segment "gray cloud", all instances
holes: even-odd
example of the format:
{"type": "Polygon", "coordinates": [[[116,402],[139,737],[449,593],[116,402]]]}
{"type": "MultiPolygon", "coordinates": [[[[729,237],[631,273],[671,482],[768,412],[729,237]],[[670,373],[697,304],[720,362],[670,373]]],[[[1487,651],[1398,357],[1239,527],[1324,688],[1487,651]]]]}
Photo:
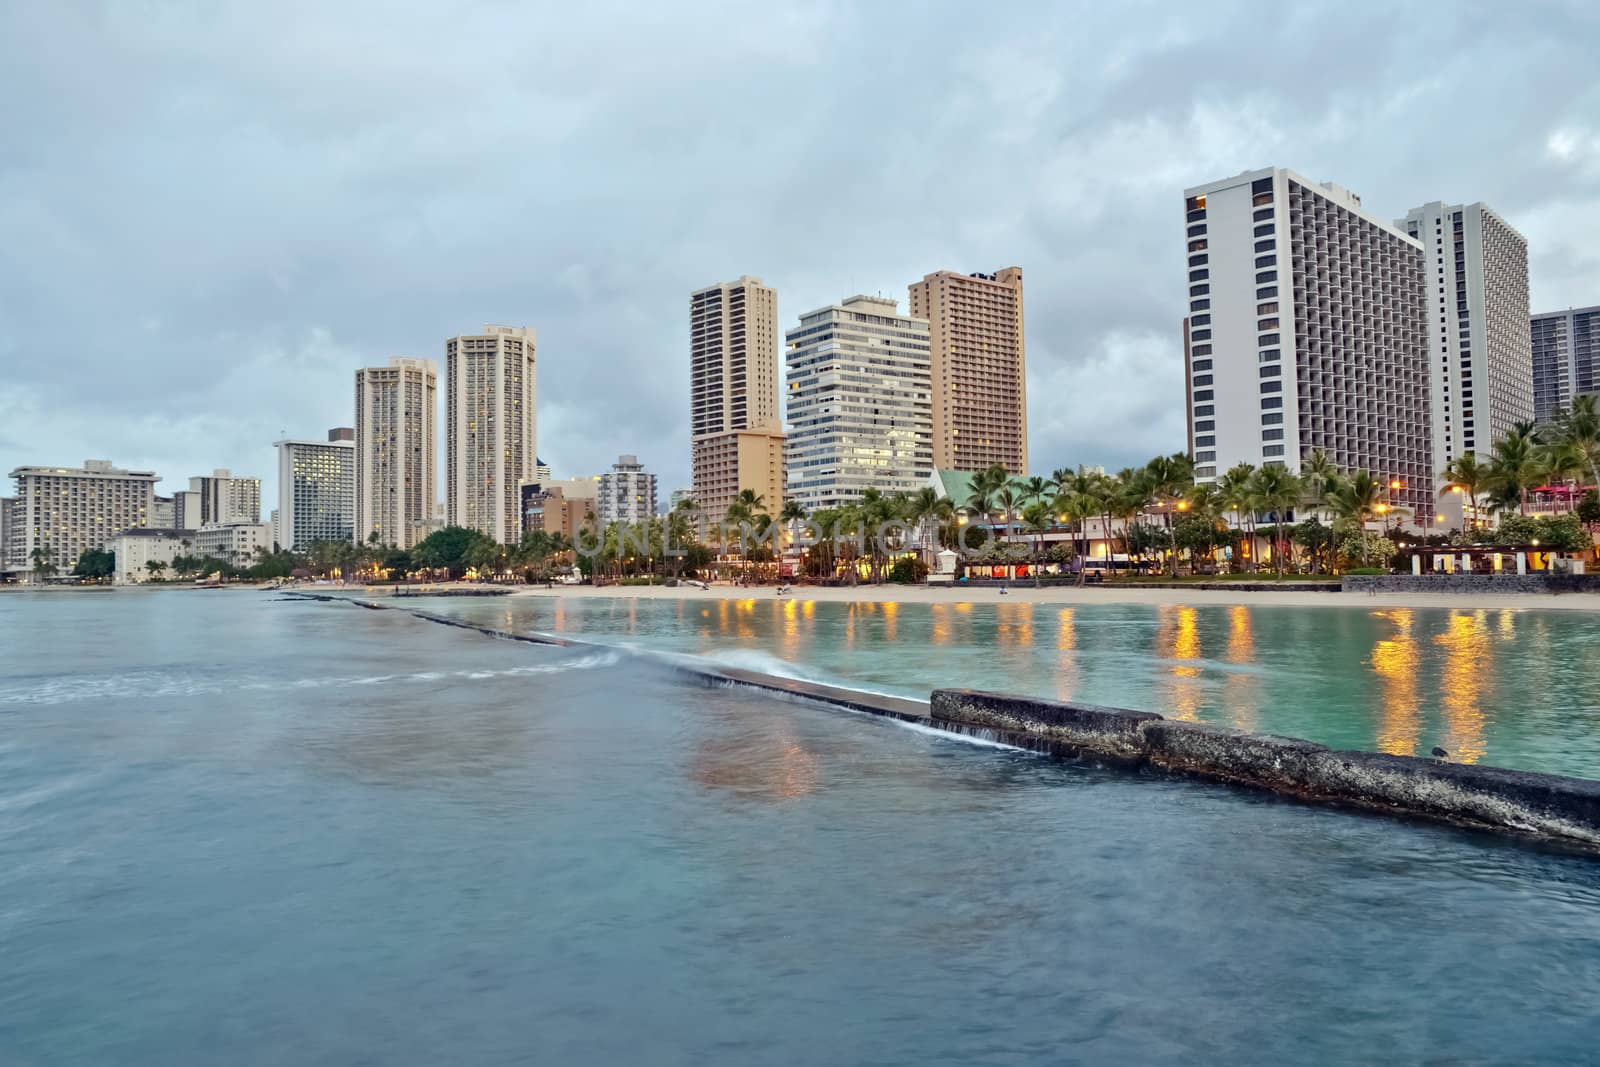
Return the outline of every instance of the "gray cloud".
{"type": "Polygon", "coordinates": [[[160,470],[168,484],[221,465],[272,480],[272,439],[350,422],[352,370],[396,353],[440,358],[444,337],[492,322],[536,325],[540,342],[540,452],[564,474],[598,472],[621,451],[637,452],[671,487],[687,481],[686,316],[690,289],[749,272],[778,286],[783,321],[857,290],[904,297],[906,284],[935,269],[1027,269],[1032,453],[1040,469],[1087,461],[1115,468],[1182,445],[1180,189],[1254,166],[1280,164],[1349,186],[1386,216],[1431,199],[1487,200],[1530,238],[1536,306],[1600,303],[1600,80],[1590,54],[1600,23],[1586,3],[1543,5],[1509,21],[1502,6],[1302,4],[1286,9],[1117,5],[654,5],[523,6],[487,2],[413,14],[387,5],[11,5],[0,13],[0,90],[13,105],[0,114],[0,467],[101,456],[160,470]]]}

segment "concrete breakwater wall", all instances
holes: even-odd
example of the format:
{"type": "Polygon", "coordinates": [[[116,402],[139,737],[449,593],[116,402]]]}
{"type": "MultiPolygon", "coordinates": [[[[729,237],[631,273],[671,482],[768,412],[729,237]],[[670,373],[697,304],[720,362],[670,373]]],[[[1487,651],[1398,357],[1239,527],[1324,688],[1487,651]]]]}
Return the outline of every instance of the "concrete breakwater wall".
{"type": "MultiPolygon", "coordinates": [[[[1149,769],[1267,790],[1312,801],[1558,839],[1600,850],[1600,781],[1360,751],[1336,751],[1310,741],[1242,732],[1198,723],[1168,720],[1154,713],[964,689],[938,689],[924,702],[675,657],[673,669],[705,685],[750,687],[774,694],[980,737],[1060,757],[1085,759],[1129,769],[1149,769]]],[[[410,607],[327,594],[289,593],[286,598],[345,604],[370,610],[397,610],[418,619],[503,640],[572,647],[601,647],[547,634],[518,633],[410,607]]]]}
{"type": "Polygon", "coordinates": [[[1517,575],[1513,573],[1497,575],[1483,575],[1454,573],[1426,575],[1348,575],[1343,578],[1342,587],[1345,592],[1419,592],[1476,594],[1487,593],[1513,594],[1528,593],[1600,593],[1600,574],[1571,575],[1545,574],[1517,575]]]}
{"type": "Polygon", "coordinates": [[[1016,736],[1063,755],[1084,756],[1123,766],[1139,766],[1273,791],[1305,799],[1442,820],[1485,828],[1539,834],[1600,847],[1600,781],[1360,751],[1338,751],[1304,740],[1246,733],[1204,724],[1169,720],[1155,714],[960,689],[941,689],[933,692],[930,707],[934,723],[960,728],[987,727],[1003,738],[1016,736]]]}

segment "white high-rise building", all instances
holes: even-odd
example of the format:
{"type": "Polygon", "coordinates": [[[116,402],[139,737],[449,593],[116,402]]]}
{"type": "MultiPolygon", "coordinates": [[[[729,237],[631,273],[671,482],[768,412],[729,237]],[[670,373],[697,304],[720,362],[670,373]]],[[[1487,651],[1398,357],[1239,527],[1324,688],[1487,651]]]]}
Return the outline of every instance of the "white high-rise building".
{"type": "Polygon", "coordinates": [[[198,501],[199,513],[197,517],[186,509],[184,521],[193,524],[185,528],[198,528],[205,525],[260,521],[261,503],[259,478],[235,476],[228,469],[216,469],[210,476],[190,477],[189,492],[197,495],[189,499],[198,501]]]}
{"type": "Polygon", "coordinates": [[[788,414],[790,425],[787,461],[789,495],[811,510],[856,502],[869,487],[886,494],[917,489],[926,484],[933,470],[931,380],[928,321],[899,314],[896,300],[859,295],[803,315],[799,326],[787,332],[788,414]]]}
{"type": "Polygon", "coordinates": [[[647,472],[635,455],[621,455],[610,471],[600,476],[596,502],[598,520],[602,526],[615,522],[635,524],[644,522],[656,514],[657,480],[655,474],[647,472]]]}
{"type": "Polygon", "coordinates": [[[16,486],[8,564],[13,571],[29,571],[33,566],[35,549],[59,574],[67,574],[85,551],[107,549],[124,530],[149,528],[157,475],[152,472],[117,469],[108,460],[86,460],[82,468],[20,467],[9,473],[16,486]]]}
{"type": "Polygon", "coordinates": [[[481,334],[452,337],[446,343],[446,508],[448,524],[476,529],[504,545],[520,540],[521,518],[520,486],[536,479],[536,333],[533,328],[487,325],[481,334]]]}
{"type": "Polygon", "coordinates": [[[279,459],[278,535],[282,549],[304,551],[315,541],[350,541],[354,540],[355,448],[352,428],[330,429],[327,441],[288,439],[275,442],[279,459]]]}
{"type": "Polygon", "coordinates": [[[1527,240],[1484,204],[1454,205],[1432,202],[1411,211],[1395,224],[1423,244],[1426,279],[1426,332],[1430,347],[1433,466],[1436,478],[1449,462],[1466,452],[1484,453],[1515,424],[1535,418],[1530,335],[1527,240]]]}
{"type": "Polygon", "coordinates": [[[1185,190],[1189,317],[1187,376],[1197,481],[1210,482],[1234,464],[1279,464],[1297,472],[1306,455],[1320,448],[1340,469],[1364,469],[1387,485],[1400,483],[1388,500],[1417,516],[1434,508],[1429,351],[1425,327],[1422,244],[1362,207],[1358,196],[1332,183],[1318,184],[1283,168],[1252,171],[1185,190]]]}
{"type": "Polygon", "coordinates": [[[358,539],[369,540],[375,533],[380,543],[410,549],[430,516],[436,496],[436,409],[437,364],[433,361],[395,357],[386,366],[356,370],[356,469],[355,532],[358,539]]]}
{"type": "Polygon", "coordinates": [[[1567,409],[1576,395],[1600,394],[1600,305],[1531,316],[1532,371],[1535,400],[1535,419],[1546,425],[1567,409]]]}

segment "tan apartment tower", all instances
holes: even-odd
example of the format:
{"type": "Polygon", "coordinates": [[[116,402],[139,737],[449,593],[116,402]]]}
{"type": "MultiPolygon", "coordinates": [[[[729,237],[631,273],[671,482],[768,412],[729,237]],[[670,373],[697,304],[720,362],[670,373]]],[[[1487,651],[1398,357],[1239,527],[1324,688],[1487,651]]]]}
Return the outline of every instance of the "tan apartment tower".
{"type": "Polygon", "coordinates": [[[356,450],[355,536],[359,539],[409,549],[425,535],[436,496],[437,363],[433,360],[391,357],[388,366],[357,369],[355,380],[355,428],[356,450]]]}
{"type": "Polygon", "coordinates": [[[909,286],[909,315],[929,322],[932,378],[933,460],[937,469],[977,471],[999,464],[1015,476],[1028,473],[1023,284],[1021,267],[1012,266],[992,274],[939,271],[909,286]]]}
{"type": "Polygon", "coordinates": [[[520,485],[536,477],[536,333],[535,328],[487,325],[481,334],[457,336],[446,341],[446,523],[477,530],[503,544],[518,542],[521,528],[520,485]]]}
{"type": "Polygon", "coordinates": [[[784,493],[784,443],[780,407],[780,359],[776,291],[755,277],[743,276],[736,281],[710,286],[690,294],[691,364],[690,368],[692,469],[695,501],[709,518],[719,519],[743,488],[761,495],[769,512],[776,514],[782,505],[784,493]]]}

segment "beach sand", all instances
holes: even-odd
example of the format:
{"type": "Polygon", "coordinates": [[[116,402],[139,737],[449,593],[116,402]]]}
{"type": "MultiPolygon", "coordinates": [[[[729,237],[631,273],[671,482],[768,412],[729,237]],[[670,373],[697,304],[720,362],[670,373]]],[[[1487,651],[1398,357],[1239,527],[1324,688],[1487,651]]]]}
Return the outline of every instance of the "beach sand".
{"type": "MultiPolygon", "coordinates": [[[[786,598],[818,602],[1003,603],[1187,605],[1379,608],[1388,607],[1439,608],[1460,610],[1499,609],[1566,610],[1600,612],[1600,594],[1511,594],[1387,593],[1378,594],[1310,591],[1246,591],[1120,586],[1113,582],[1101,586],[1034,588],[1028,584],[1014,585],[1003,595],[999,589],[950,586],[863,585],[852,587],[795,586],[786,598]]],[[[741,587],[716,583],[706,590],[696,587],[559,585],[552,589],[542,586],[517,589],[512,595],[569,598],[700,599],[778,600],[774,586],[741,587]]]]}

